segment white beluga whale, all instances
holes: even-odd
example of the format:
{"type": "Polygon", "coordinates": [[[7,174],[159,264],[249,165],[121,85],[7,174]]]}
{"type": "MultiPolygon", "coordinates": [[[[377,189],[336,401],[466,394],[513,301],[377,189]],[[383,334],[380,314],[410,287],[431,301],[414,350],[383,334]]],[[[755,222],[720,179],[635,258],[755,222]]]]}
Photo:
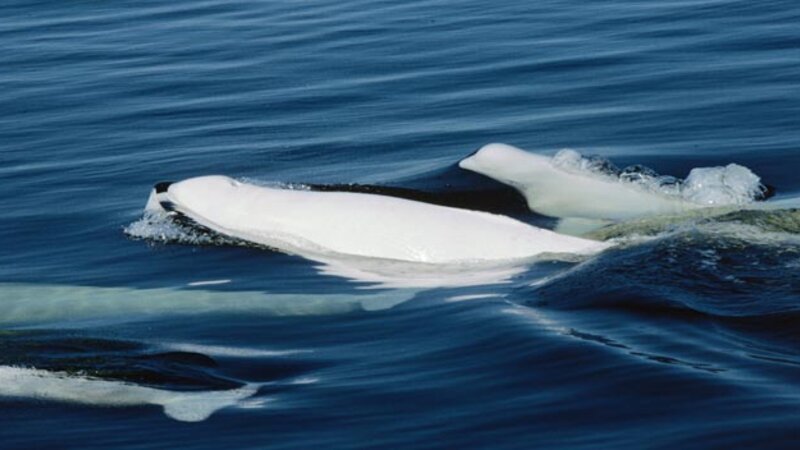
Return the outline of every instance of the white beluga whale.
{"type": "Polygon", "coordinates": [[[686,180],[681,181],[671,177],[661,177],[639,165],[637,170],[606,173],[591,167],[592,161],[571,150],[563,150],[554,157],[537,155],[506,144],[488,144],[460,162],[460,167],[486,176],[513,187],[525,196],[531,210],[547,216],[563,219],[572,226],[580,226],[581,221],[589,228],[617,221],[664,215],[682,215],[699,209],[713,207],[742,207],[768,194],[758,177],[745,167],[733,164],[723,167],[699,168],[692,170],[686,180]],[[665,178],[671,179],[670,183],[664,183],[665,178]]]}
{"type": "Polygon", "coordinates": [[[59,372],[8,366],[0,366],[0,397],[32,398],[42,400],[73,403],[96,406],[117,407],[148,405],[161,406],[167,416],[178,421],[191,422],[203,421],[220,409],[236,405],[257,393],[257,385],[246,385],[237,389],[218,391],[197,391],[187,392],[171,391],[142,386],[120,381],[107,380],[59,372]]]}
{"type": "Polygon", "coordinates": [[[416,290],[395,290],[358,295],[330,293],[324,294],[280,294],[252,290],[218,291],[189,288],[160,288],[138,289],[123,287],[104,287],[61,285],[50,285],[38,283],[0,283],[0,326],[25,327],[51,327],[57,323],[59,328],[85,327],[89,324],[102,326],[167,317],[195,317],[204,315],[235,314],[270,317],[336,315],[388,309],[415,298],[416,290]]]}
{"type": "Polygon", "coordinates": [[[482,212],[435,205],[382,195],[347,192],[326,192],[268,187],[241,182],[225,176],[204,176],[173,183],[158,183],[152,193],[145,210],[172,214],[223,235],[323,262],[333,260],[352,261],[355,257],[431,265],[486,263],[523,259],[545,254],[566,254],[588,255],[602,250],[609,245],[601,242],[562,235],[503,216],[482,212]]]}

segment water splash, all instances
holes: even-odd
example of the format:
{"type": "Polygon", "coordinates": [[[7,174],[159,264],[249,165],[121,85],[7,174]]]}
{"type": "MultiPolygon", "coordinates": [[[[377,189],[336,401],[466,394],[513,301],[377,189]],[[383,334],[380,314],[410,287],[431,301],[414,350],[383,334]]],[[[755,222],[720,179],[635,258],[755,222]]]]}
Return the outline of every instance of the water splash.
{"type": "Polygon", "coordinates": [[[603,157],[593,155],[585,156],[572,149],[562,149],[553,158],[553,164],[566,171],[611,179],[637,186],[647,191],[673,197],[693,203],[706,206],[722,206],[745,205],[769,197],[772,193],[749,168],[733,163],[725,166],[693,168],[687,178],[682,180],[673,176],[659,174],[654,170],[646,166],[638,164],[620,169],[609,160],[603,157]]]}

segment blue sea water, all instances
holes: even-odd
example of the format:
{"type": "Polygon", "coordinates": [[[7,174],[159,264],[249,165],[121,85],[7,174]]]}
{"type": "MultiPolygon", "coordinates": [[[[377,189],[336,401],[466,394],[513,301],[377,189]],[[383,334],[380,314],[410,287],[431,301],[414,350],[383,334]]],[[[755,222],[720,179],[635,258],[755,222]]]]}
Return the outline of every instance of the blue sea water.
{"type": "Polygon", "coordinates": [[[153,183],[209,174],[284,183],[363,183],[440,192],[469,192],[482,182],[453,165],[484,143],[505,142],[546,155],[567,147],[683,177],[694,167],[737,163],[751,168],[783,198],[800,193],[800,4],[788,1],[709,0],[576,2],[560,0],[489,3],[474,1],[156,1],[72,2],[5,0],[0,7],[0,182],[4,190],[0,220],[0,366],[1,392],[28,389],[0,397],[0,448],[797,448],[800,443],[800,227],[771,230],[727,223],[688,227],[611,250],[581,263],[540,262],[503,284],[431,288],[379,288],[320,273],[315,263],[259,248],[132,239],[123,229],[138,220],[153,183]],[[202,395],[255,385],[257,393],[195,422],[174,420],[147,391],[126,392],[131,387],[202,395]],[[62,386],[45,373],[69,374],[85,384],[62,386]],[[48,370],[3,378],[7,368],[48,370]],[[72,389],[78,399],[57,402],[53,393],[72,389]],[[130,405],[115,405],[125,394],[135,398],[130,405]],[[115,388],[104,392],[101,379],[115,388]]]}

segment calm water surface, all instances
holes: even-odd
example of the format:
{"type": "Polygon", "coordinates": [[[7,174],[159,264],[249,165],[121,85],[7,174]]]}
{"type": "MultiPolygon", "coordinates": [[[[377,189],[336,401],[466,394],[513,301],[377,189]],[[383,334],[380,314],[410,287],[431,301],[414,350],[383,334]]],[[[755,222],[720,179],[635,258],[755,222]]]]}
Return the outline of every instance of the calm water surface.
{"type": "Polygon", "coordinates": [[[800,5],[790,1],[508,1],[497,5],[475,1],[160,1],[73,2],[5,0],[0,8],[0,182],[4,189],[0,219],[0,379],[27,392],[0,397],[0,447],[5,448],[699,448],[797,448],[800,443],[800,239],[789,227],[768,230],[735,223],[692,226],[604,253],[584,263],[540,262],[503,284],[442,288],[376,288],[320,273],[313,262],[256,248],[152,242],[128,238],[122,229],[139,219],[152,184],[213,173],[274,183],[369,183],[429,190],[471,190],[479,181],[452,166],[480,145],[498,140],[547,155],[565,146],[609,157],[620,165],[644,163],[663,173],[685,176],[692,167],[736,163],[750,167],[785,198],[800,193],[800,5]],[[177,421],[153,394],[197,394],[191,410],[214,404],[213,394],[251,386],[255,394],[222,403],[207,420],[177,421]],[[84,403],[51,401],[54,392],[74,392],[84,403]],[[61,385],[53,372],[68,373],[85,384],[61,385]],[[105,403],[128,395],[132,404],[117,407],[105,403]]]}

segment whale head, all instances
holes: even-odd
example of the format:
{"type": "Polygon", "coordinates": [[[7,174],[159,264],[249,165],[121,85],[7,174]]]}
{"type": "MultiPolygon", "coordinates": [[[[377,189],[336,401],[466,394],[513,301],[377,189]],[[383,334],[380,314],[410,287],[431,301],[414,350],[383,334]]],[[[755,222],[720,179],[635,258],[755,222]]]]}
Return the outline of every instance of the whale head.
{"type": "Polygon", "coordinates": [[[538,171],[545,170],[551,167],[550,158],[540,155],[530,153],[510,145],[499,143],[492,143],[484,146],[458,163],[460,168],[478,173],[511,185],[516,186],[527,181],[536,176],[538,171]]]}
{"type": "MultiPolygon", "coordinates": [[[[192,178],[175,183],[168,184],[165,188],[165,194],[161,194],[162,207],[165,201],[171,202],[178,207],[187,207],[191,205],[192,209],[204,204],[224,205],[234,199],[242,184],[230,177],[218,175],[212,175],[192,178]]],[[[159,185],[156,185],[155,191],[158,192],[159,185]]]]}
{"type": "Polygon", "coordinates": [[[207,227],[202,225],[192,218],[191,212],[207,212],[218,204],[218,210],[236,206],[231,204],[232,199],[241,198],[235,195],[242,184],[234,179],[224,176],[204,176],[177,182],[164,181],[156,183],[152,189],[145,208],[145,212],[159,216],[165,214],[171,217],[173,221],[182,225],[208,231],[207,227]]]}

